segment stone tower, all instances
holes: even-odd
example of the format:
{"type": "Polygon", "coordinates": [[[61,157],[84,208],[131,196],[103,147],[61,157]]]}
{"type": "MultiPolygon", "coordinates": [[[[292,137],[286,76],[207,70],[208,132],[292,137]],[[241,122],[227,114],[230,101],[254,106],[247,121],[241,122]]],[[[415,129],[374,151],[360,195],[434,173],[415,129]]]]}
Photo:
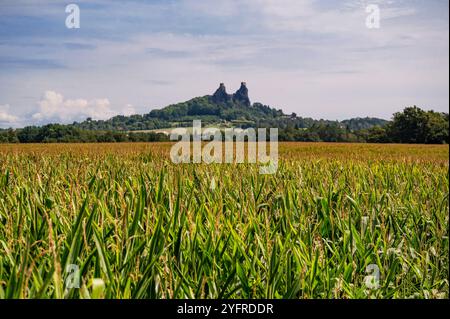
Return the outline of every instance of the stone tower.
{"type": "Polygon", "coordinates": [[[232,101],[237,104],[243,105],[247,107],[251,107],[251,103],[248,94],[248,90],[245,82],[241,82],[241,85],[239,89],[236,93],[231,95],[227,93],[224,83],[220,83],[219,87],[212,96],[212,101],[215,103],[226,103],[230,101],[232,101]]]}
{"type": "Polygon", "coordinates": [[[241,85],[241,86],[237,92],[233,95],[233,100],[242,104],[248,107],[252,106],[248,95],[248,89],[246,85],[246,82],[242,82],[241,85]]]}
{"type": "Polygon", "coordinates": [[[225,83],[220,83],[220,85],[219,87],[213,95],[212,97],[212,101],[215,103],[225,103],[231,100],[232,98],[232,96],[228,94],[227,94],[225,85],[223,84],[225,83]]]}

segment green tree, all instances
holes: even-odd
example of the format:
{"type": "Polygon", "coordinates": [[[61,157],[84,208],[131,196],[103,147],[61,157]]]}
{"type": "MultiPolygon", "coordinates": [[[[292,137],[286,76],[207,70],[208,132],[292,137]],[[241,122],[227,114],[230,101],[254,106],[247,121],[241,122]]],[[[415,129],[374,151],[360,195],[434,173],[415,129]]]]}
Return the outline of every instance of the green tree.
{"type": "Polygon", "coordinates": [[[389,137],[393,142],[404,143],[448,143],[448,134],[449,129],[448,120],[448,114],[431,111],[425,111],[415,106],[411,107],[405,108],[403,112],[395,113],[393,120],[387,127],[387,132],[389,137]]]}

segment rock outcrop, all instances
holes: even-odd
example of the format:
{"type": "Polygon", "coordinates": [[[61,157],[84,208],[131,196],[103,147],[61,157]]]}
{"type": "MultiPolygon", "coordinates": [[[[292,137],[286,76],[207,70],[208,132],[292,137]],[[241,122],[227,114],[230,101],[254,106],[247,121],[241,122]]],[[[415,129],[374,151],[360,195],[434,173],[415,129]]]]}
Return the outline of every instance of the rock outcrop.
{"type": "Polygon", "coordinates": [[[229,95],[226,91],[226,89],[224,83],[221,83],[219,87],[213,95],[212,97],[212,101],[215,103],[225,103],[231,100],[232,100],[232,95],[229,95]]]}
{"type": "Polygon", "coordinates": [[[238,102],[248,107],[250,107],[251,103],[248,94],[248,90],[244,81],[243,83],[242,81],[241,86],[237,92],[233,95],[233,100],[236,102],[238,102]]]}
{"type": "Polygon", "coordinates": [[[248,95],[248,89],[245,82],[242,82],[240,87],[238,91],[234,94],[228,94],[225,87],[224,83],[221,83],[219,87],[216,91],[212,96],[212,101],[219,104],[222,103],[227,103],[231,101],[235,103],[243,105],[249,107],[251,106],[251,102],[248,95]]]}

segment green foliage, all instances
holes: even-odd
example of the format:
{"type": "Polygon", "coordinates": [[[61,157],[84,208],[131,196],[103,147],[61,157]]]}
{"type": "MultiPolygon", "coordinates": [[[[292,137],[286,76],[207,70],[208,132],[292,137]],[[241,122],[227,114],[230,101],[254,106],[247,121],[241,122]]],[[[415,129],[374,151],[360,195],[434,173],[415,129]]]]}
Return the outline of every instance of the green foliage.
{"type": "Polygon", "coordinates": [[[167,141],[168,137],[163,134],[159,134],[150,132],[146,133],[129,133],[113,131],[106,131],[84,130],[70,125],[50,124],[42,127],[26,127],[22,129],[14,130],[0,131],[0,142],[9,143],[66,143],[77,142],[81,143],[110,142],[146,142],[167,141]]]}
{"type": "Polygon", "coordinates": [[[349,130],[354,131],[366,129],[369,129],[373,127],[381,127],[385,126],[388,122],[388,121],[382,119],[376,118],[367,117],[365,118],[355,118],[347,120],[342,121],[341,124],[342,124],[349,130]]]}
{"type": "Polygon", "coordinates": [[[383,127],[375,126],[374,127],[356,132],[363,140],[373,143],[405,143],[428,144],[449,144],[449,113],[440,113],[432,111],[425,111],[415,106],[406,108],[402,112],[394,113],[393,120],[383,127]]]}
{"type": "Polygon", "coordinates": [[[17,137],[16,131],[15,131],[12,129],[8,129],[6,130],[0,129],[0,143],[18,143],[19,141],[17,137]]]}
{"type": "Polygon", "coordinates": [[[448,113],[439,113],[432,111],[425,111],[415,106],[406,108],[403,112],[394,114],[393,120],[387,128],[387,134],[392,142],[410,143],[440,144],[449,142],[449,117],[448,113]]]}
{"type": "MultiPolygon", "coordinates": [[[[382,147],[365,145],[329,146],[282,146],[279,171],[274,175],[262,176],[255,165],[174,165],[155,143],[137,152],[134,144],[124,151],[122,146],[84,146],[36,145],[15,146],[17,151],[0,154],[0,298],[325,298],[448,298],[449,247],[448,206],[449,181],[447,160],[433,161],[437,149],[424,146],[409,149],[405,146],[382,147]],[[80,288],[67,289],[67,265],[78,265],[81,274],[80,288]],[[365,283],[368,265],[376,265],[380,271],[379,289],[369,289],[365,283]],[[405,161],[405,157],[415,157],[415,151],[425,155],[422,161],[405,161]],[[215,188],[211,189],[211,178],[216,180],[215,188]],[[301,157],[319,153],[310,158],[301,157]]],[[[439,149],[448,158],[448,147],[439,149]]]]}
{"type": "Polygon", "coordinates": [[[94,121],[88,118],[85,122],[68,125],[53,124],[40,127],[27,127],[17,130],[0,130],[0,143],[9,143],[94,142],[123,142],[164,141],[168,140],[168,136],[147,131],[159,128],[164,129],[175,127],[190,127],[193,120],[202,120],[202,126],[210,126],[251,128],[279,128],[279,141],[332,142],[406,143],[433,144],[449,143],[449,113],[439,113],[432,111],[424,111],[416,107],[407,108],[402,112],[395,114],[391,122],[375,118],[358,118],[341,121],[316,120],[298,117],[294,114],[288,116],[281,111],[255,102],[251,107],[245,106],[233,100],[222,103],[213,103],[210,96],[205,96],[182,103],[169,106],[161,110],[154,110],[145,115],[118,116],[106,121],[94,121]]]}

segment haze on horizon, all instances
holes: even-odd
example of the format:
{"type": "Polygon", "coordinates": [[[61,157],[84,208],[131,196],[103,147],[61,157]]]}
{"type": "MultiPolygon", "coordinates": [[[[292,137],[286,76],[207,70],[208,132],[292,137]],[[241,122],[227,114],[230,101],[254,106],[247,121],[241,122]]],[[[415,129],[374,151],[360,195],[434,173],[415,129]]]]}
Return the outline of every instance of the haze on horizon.
{"type": "Polygon", "coordinates": [[[444,0],[346,0],[342,1],[310,0],[225,0],[220,1],[176,0],[131,1],[83,0],[67,2],[54,0],[3,0],[0,4],[0,128],[39,125],[52,122],[69,123],[87,118],[105,119],[118,114],[126,115],[147,113],[152,109],[213,93],[219,83],[224,82],[229,92],[237,90],[242,81],[247,82],[252,102],[260,102],[300,116],[334,120],[370,116],[389,119],[393,113],[412,105],[443,112],[449,110],[449,2],[444,0]],[[80,5],[81,29],[68,29],[65,25],[67,14],[64,9],[69,2],[80,5]],[[381,24],[379,29],[366,28],[366,6],[377,3],[381,11],[381,24]]]}

